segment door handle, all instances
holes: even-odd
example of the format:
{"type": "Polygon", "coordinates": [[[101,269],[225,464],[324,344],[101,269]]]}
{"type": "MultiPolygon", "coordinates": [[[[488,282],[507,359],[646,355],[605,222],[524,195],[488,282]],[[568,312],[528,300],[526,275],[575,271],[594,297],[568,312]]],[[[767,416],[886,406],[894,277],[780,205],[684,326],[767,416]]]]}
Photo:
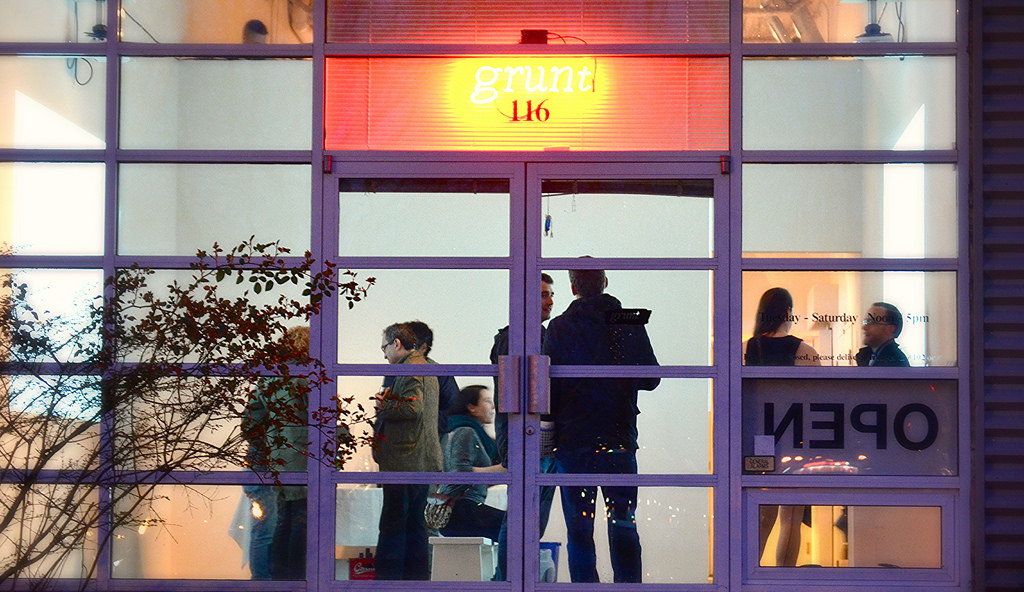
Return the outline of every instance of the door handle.
{"type": "Polygon", "coordinates": [[[501,413],[520,413],[520,356],[505,355],[498,357],[498,378],[497,383],[499,388],[497,411],[501,413]]]}
{"type": "Polygon", "coordinates": [[[550,414],[550,357],[545,355],[529,355],[528,360],[528,413],[535,414],[550,414]]]}

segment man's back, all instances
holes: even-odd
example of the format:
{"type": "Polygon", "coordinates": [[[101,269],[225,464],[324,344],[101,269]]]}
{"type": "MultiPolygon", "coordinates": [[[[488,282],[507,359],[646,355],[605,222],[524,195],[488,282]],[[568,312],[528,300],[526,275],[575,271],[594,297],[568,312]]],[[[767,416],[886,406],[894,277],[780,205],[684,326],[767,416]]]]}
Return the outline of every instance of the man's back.
{"type": "MultiPolygon", "coordinates": [[[[556,425],[556,443],[559,448],[598,450],[603,448],[636,450],[637,446],[636,416],[639,412],[637,405],[637,390],[654,390],[661,380],[657,378],[557,378],[552,380],[552,412],[556,425]]],[[[658,363],[643,325],[608,323],[608,311],[621,310],[621,303],[611,295],[602,294],[573,301],[564,313],[550,321],[543,350],[550,356],[552,365],[654,365],[658,363]]]]}

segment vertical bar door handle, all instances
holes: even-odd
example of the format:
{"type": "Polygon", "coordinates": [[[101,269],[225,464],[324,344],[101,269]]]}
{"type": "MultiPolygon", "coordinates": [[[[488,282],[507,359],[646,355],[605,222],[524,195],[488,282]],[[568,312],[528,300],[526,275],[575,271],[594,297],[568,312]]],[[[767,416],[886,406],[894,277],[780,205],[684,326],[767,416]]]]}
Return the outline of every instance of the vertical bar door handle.
{"type": "Polygon", "coordinates": [[[529,355],[528,360],[528,412],[532,414],[550,414],[550,357],[543,355],[529,355]]]}
{"type": "Polygon", "coordinates": [[[505,355],[498,357],[498,400],[497,411],[501,413],[520,413],[521,409],[520,402],[520,356],[505,355]]]}

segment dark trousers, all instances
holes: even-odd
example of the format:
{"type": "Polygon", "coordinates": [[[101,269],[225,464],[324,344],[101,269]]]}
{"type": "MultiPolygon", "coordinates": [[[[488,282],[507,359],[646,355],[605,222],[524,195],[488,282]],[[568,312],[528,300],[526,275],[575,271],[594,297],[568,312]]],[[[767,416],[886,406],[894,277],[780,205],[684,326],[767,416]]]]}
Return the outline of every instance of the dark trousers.
{"type": "MultiPolygon", "coordinates": [[[[608,520],[610,557],[616,583],[638,583],[642,581],[641,547],[635,519],[637,499],[637,488],[624,486],[601,487],[608,520]]],[[[567,529],[567,550],[571,582],[599,582],[596,566],[596,552],[594,540],[594,524],[597,490],[596,486],[562,486],[561,501],[567,529]]],[[[637,474],[635,451],[627,450],[597,453],[585,451],[559,449],[556,453],[558,473],[584,473],[637,474]]]]}
{"type": "MultiPolygon", "coordinates": [[[[540,538],[543,538],[548,523],[556,486],[539,486],[539,514],[540,538]]],[[[505,581],[507,577],[507,513],[502,522],[498,538],[498,561],[494,581],[505,581]]],[[[540,461],[540,473],[556,473],[555,459],[551,457],[542,457],[540,461]]]]}
{"type": "Polygon", "coordinates": [[[375,564],[377,580],[430,580],[428,529],[423,516],[428,493],[428,485],[417,485],[395,484],[383,486],[383,505],[379,528],[379,534],[375,564]]]}
{"type": "Polygon", "coordinates": [[[440,530],[441,534],[447,537],[485,537],[497,543],[500,530],[506,514],[504,511],[463,498],[455,502],[451,516],[447,525],[440,530]]]}
{"type": "Polygon", "coordinates": [[[305,498],[291,500],[279,498],[277,516],[278,523],[274,533],[272,548],[271,565],[274,580],[305,580],[306,552],[307,503],[305,498]]]}

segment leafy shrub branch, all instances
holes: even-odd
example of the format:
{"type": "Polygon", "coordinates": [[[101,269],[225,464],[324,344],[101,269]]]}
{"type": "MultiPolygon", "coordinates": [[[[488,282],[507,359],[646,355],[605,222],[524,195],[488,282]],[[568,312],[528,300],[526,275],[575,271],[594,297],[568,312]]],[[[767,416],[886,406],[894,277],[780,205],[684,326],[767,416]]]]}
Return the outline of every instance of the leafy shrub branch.
{"type": "Polygon", "coordinates": [[[33,305],[32,290],[15,272],[5,274],[0,289],[0,588],[24,578],[38,583],[69,575],[88,578],[95,574],[98,552],[119,529],[162,524],[153,505],[162,484],[188,485],[197,472],[243,467],[257,469],[262,479],[275,481],[283,467],[279,452],[287,448],[318,462],[342,466],[360,444],[346,428],[368,421],[367,412],[352,400],[329,396],[331,379],[323,362],[284,338],[289,327],[309,325],[329,299],[338,298],[350,308],[362,301],[375,281],[315,260],[309,253],[296,257],[278,243],[260,243],[251,239],[227,250],[218,245],[201,252],[178,279],[155,281],[164,273],[133,265],[105,279],[102,295],[80,303],[81,315],[54,315],[33,305]],[[267,400],[260,421],[243,422],[260,391],[280,394],[267,400]],[[281,427],[305,427],[309,436],[304,442],[286,438],[281,427]]]}

